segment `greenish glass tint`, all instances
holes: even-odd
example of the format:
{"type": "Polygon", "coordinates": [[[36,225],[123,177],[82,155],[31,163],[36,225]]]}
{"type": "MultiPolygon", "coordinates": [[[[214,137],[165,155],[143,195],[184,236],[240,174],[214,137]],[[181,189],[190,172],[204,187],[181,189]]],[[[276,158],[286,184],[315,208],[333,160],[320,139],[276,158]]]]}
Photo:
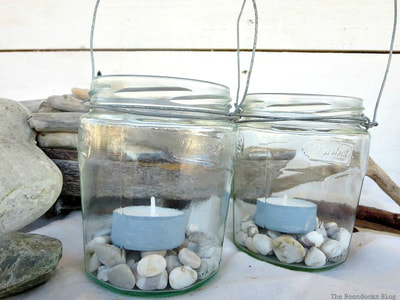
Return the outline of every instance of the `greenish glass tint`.
{"type": "Polygon", "coordinates": [[[230,199],[234,160],[237,142],[237,127],[227,117],[230,107],[229,89],[224,86],[208,82],[178,78],[133,75],[129,76],[103,76],[93,79],[90,93],[92,109],[88,114],[82,116],[79,129],[79,160],[81,188],[85,269],[90,278],[108,289],[135,296],[154,297],[178,295],[192,290],[202,285],[217,273],[220,265],[227,213],[230,199]],[[185,283],[174,281],[173,277],[186,272],[190,275],[185,283]],[[155,274],[140,266],[148,264],[158,270],[155,274]],[[190,259],[181,257],[182,248],[190,259]],[[171,264],[169,256],[173,257],[177,265],[171,264]],[[151,258],[143,259],[151,253],[151,258]]]}
{"type": "Polygon", "coordinates": [[[360,122],[363,118],[362,100],[357,98],[336,96],[285,94],[249,94],[243,106],[243,117],[238,125],[239,137],[239,146],[235,168],[233,202],[234,226],[234,241],[238,248],[256,258],[288,269],[314,271],[330,269],[344,262],[348,255],[361,190],[368,163],[370,135],[360,122]]]}

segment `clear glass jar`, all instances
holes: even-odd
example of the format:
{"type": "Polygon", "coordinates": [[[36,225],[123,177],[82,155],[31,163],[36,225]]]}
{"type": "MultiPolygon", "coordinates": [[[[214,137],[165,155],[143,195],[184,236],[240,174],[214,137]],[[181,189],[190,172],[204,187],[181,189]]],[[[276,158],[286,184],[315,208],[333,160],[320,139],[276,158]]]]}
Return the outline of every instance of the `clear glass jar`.
{"type": "Polygon", "coordinates": [[[363,119],[362,99],[348,97],[316,95],[280,94],[251,94],[246,97],[243,107],[243,117],[238,126],[239,136],[239,146],[236,163],[234,181],[234,241],[238,248],[259,259],[277,265],[292,269],[309,270],[318,270],[331,268],[345,261],[347,257],[363,181],[367,169],[370,137],[366,129],[360,125],[363,119]]]}
{"type": "Polygon", "coordinates": [[[177,78],[148,76],[103,76],[93,79],[90,93],[92,110],[81,118],[79,133],[79,157],[86,273],[93,280],[105,287],[122,293],[139,296],[168,296],[189,291],[200,286],[217,273],[219,268],[233,173],[233,164],[237,141],[236,125],[227,118],[230,107],[229,89],[224,86],[208,82],[177,78]]]}

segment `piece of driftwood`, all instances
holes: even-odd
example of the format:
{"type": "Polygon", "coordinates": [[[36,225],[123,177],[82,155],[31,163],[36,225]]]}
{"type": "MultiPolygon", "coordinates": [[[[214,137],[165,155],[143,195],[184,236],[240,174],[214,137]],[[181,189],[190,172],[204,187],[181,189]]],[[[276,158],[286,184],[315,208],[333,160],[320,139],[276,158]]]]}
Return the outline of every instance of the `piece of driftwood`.
{"type": "Polygon", "coordinates": [[[72,88],[71,91],[73,96],[81,100],[85,100],[89,99],[89,89],[76,88],[72,88]]]}
{"type": "Polygon", "coordinates": [[[51,96],[46,100],[48,105],[58,110],[68,112],[88,112],[90,108],[90,106],[89,102],[83,102],[82,100],[75,97],[71,95],[61,95],[63,96],[53,95],[55,96],[51,96]]]}
{"type": "Polygon", "coordinates": [[[38,134],[36,139],[39,147],[44,148],[51,148],[72,149],[77,149],[78,139],[78,135],[77,133],[67,132],[42,132],[38,134]]]}
{"type": "Polygon", "coordinates": [[[379,167],[371,157],[369,159],[367,172],[366,175],[376,182],[381,189],[389,196],[399,205],[400,205],[400,187],[396,185],[390,177],[384,172],[382,168],[379,167]]]}
{"type": "Polygon", "coordinates": [[[357,219],[362,220],[369,222],[380,224],[384,226],[400,230],[400,214],[396,213],[389,212],[384,210],[371,207],[361,206],[359,206],[357,213],[357,219]]]}
{"type": "Polygon", "coordinates": [[[80,118],[83,113],[81,112],[51,112],[47,113],[32,113],[31,117],[27,120],[32,128],[39,132],[77,132],[80,118]]]}

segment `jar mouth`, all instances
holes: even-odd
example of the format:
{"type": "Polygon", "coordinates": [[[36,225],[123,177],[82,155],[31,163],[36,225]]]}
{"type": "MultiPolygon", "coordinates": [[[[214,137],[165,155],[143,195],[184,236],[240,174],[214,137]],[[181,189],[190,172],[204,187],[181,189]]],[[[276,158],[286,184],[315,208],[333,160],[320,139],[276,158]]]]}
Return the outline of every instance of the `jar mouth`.
{"type": "Polygon", "coordinates": [[[363,100],[360,98],[349,96],[314,94],[300,94],[278,93],[255,93],[253,94],[248,94],[243,105],[243,109],[245,113],[287,113],[310,114],[331,114],[351,112],[358,113],[362,113],[364,109],[363,105],[363,100]]]}
{"type": "Polygon", "coordinates": [[[293,94],[259,93],[257,94],[248,94],[243,104],[240,114],[241,119],[237,122],[279,122],[296,126],[297,123],[302,121],[309,122],[313,121],[313,126],[326,126],[321,124],[341,124],[360,125],[366,128],[370,128],[370,120],[363,115],[364,108],[362,105],[363,101],[361,98],[346,96],[330,95],[308,94],[293,94]]]}
{"type": "Polygon", "coordinates": [[[228,87],[220,84],[201,80],[185,78],[147,75],[106,75],[97,77],[92,80],[90,92],[91,103],[95,105],[108,105],[141,106],[149,108],[171,108],[204,109],[215,111],[228,111],[231,107],[230,91],[228,87]]]}

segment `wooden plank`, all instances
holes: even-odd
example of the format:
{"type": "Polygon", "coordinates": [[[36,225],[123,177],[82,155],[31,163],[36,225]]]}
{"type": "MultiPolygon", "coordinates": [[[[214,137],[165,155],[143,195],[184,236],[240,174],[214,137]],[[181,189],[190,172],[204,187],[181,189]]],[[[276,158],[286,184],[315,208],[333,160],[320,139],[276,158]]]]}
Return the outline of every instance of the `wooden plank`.
{"type": "MultiPolygon", "coordinates": [[[[274,92],[332,94],[355,96],[363,98],[367,116],[371,117],[387,60],[387,55],[377,54],[286,53],[257,53],[249,92],[274,92]]],[[[50,52],[38,52],[34,53],[0,53],[0,97],[19,100],[42,99],[54,94],[65,94],[70,92],[71,87],[89,88],[90,82],[90,60],[87,53],[79,52],[54,53],[50,52]]],[[[236,54],[231,52],[101,52],[96,55],[97,66],[106,74],[146,74],[185,77],[212,81],[227,85],[231,88],[231,96],[235,97],[236,85],[236,54]]],[[[370,156],[387,172],[397,172],[400,165],[400,142],[398,134],[400,123],[397,113],[400,109],[400,55],[394,55],[392,66],[379,110],[378,118],[379,126],[371,130],[372,139],[370,156]]],[[[248,53],[243,53],[243,72],[247,69],[248,53]]]]}
{"type": "MultiPolygon", "coordinates": [[[[220,0],[187,1],[183,0],[156,1],[138,0],[134,1],[120,0],[101,0],[96,26],[95,47],[100,48],[125,49],[236,49],[236,20],[243,0],[224,1],[220,0]]],[[[259,49],[275,49],[343,51],[383,51],[388,50],[393,17],[393,0],[326,0],[322,2],[317,0],[258,1],[259,15],[259,49]]],[[[2,16],[0,20],[0,49],[88,49],[91,21],[95,0],[86,1],[76,0],[61,1],[43,0],[15,0],[0,2],[0,9],[2,16]]],[[[242,43],[243,48],[250,48],[253,28],[254,18],[249,1],[243,16],[241,25],[242,43]]],[[[400,39],[397,39],[395,48],[400,51],[400,39]]]]}

